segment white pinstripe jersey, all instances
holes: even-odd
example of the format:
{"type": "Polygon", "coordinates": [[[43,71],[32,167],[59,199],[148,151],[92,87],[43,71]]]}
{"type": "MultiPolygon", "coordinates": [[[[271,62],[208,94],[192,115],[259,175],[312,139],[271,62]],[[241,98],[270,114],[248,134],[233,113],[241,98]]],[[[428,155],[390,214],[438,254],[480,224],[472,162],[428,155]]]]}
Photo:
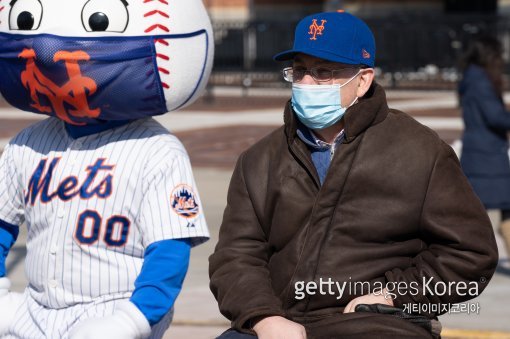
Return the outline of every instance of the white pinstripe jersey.
{"type": "Polygon", "coordinates": [[[74,140],[66,132],[63,122],[55,118],[49,118],[25,129],[11,141],[4,151],[0,163],[0,219],[15,225],[22,225],[24,221],[28,228],[26,267],[30,293],[35,300],[46,307],[57,309],[101,298],[105,300],[129,297],[134,289],[134,282],[142,267],[144,250],[149,244],[166,239],[191,238],[193,245],[206,241],[209,235],[187,153],[179,140],[152,118],[138,120],[117,128],[74,140]]]}

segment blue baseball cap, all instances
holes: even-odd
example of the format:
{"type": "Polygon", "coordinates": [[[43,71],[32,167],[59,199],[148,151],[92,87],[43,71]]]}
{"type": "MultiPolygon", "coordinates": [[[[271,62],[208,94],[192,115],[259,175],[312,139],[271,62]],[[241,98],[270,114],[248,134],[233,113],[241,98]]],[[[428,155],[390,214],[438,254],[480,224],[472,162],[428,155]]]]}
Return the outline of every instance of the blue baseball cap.
{"type": "Polygon", "coordinates": [[[373,34],[367,25],[361,20],[351,14],[341,11],[320,13],[308,16],[300,21],[296,28],[293,49],[285,51],[274,56],[274,60],[279,61],[292,60],[297,53],[302,53],[330,61],[348,64],[359,65],[365,65],[373,68],[375,60],[375,40],[373,34]]]}

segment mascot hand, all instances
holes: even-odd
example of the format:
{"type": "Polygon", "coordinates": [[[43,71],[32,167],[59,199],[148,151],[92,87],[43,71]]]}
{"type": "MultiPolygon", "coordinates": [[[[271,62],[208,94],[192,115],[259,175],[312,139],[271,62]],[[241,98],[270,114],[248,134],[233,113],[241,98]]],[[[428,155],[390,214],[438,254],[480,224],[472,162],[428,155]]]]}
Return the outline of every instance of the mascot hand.
{"type": "Polygon", "coordinates": [[[112,315],[107,316],[100,318],[93,318],[87,319],[77,324],[70,334],[70,339],[140,339],[149,337],[151,333],[151,328],[149,323],[145,317],[134,304],[128,301],[121,301],[116,305],[115,310],[112,315]]]}
{"type": "Polygon", "coordinates": [[[15,317],[16,311],[23,301],[23,295],[19,293],[11,292],[9,290],[11,286],[10,280],[3,276],[0,280],[0,336],[4,335],[7,331],[15,317]]]}

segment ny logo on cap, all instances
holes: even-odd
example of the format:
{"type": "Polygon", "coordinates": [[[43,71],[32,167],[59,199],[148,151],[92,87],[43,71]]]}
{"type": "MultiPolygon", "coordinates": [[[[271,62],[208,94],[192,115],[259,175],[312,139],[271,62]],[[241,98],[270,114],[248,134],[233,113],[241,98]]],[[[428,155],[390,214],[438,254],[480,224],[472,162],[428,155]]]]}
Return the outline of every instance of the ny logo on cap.
{"type": "Polygon", "coordinates": [[[328,21],[324,20],[321,20],[321,24],[320,27],[317,23],[317,19],[313,19],[312,23],[309,28],[310,28],[310,31],[307,33],[312,36],[310,39],[311,40],[317,40],[316,36],[318,35],[322,35],[322,31],[325,29],[324,24],[328,21]]]}

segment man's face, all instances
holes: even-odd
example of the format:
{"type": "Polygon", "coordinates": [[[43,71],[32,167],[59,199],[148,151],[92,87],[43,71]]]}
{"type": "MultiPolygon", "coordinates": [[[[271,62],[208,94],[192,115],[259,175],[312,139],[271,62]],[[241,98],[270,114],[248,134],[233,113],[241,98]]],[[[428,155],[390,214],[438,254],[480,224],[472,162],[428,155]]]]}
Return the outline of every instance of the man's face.
{"type": "Polygon", "coordinates": [[[355,76],[357,77],[341,88],[341,99],[343,107],[349,106],[357,97],[357,91],[359,84],[359,80],[357,74],[360,69],[358,66],[339,63],[329,61],[315,57],[300,53],[295,56],[293,62],[293,70],[308,70],[302,79],[295,79],[295,83],[311,85],[323,85],[338,84],[342,85],[355,76]],[[316,79],[309,73],[312,68],[315,69],[316,79]],[[326,74],[331,74],[332,78],[328,81],[323,81],[323,79],[327,79],[326,74]],[[329,70],[335,70],[332,74],[329,70]]]}

